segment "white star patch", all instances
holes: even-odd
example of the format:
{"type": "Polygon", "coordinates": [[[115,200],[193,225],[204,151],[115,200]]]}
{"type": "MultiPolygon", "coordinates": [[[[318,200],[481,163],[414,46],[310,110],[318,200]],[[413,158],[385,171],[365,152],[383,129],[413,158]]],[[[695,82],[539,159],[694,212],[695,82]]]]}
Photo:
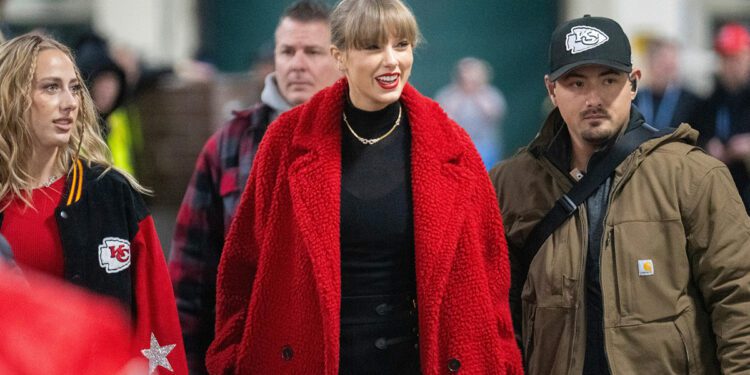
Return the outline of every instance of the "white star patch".
{"type": "Polygon", "coordinates": [[[142,354],[149,360],[149,374],[153,374],[157,367],[161,366],[172,372],[174,372],[169,362],[166,357],[172,351],[176,344],[160,346],[154,334],[151,332],[150,348],[141,350],[142,354]]]}

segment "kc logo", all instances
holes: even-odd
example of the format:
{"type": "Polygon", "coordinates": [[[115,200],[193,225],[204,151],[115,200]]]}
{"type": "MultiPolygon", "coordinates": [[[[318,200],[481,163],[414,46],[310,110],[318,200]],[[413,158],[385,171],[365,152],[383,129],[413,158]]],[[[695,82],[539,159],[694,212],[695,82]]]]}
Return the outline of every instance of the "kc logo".
{"type": "Polygon", "coordinates": [[[575,54],[598,47],[608,41],[609,37],[599,29],[587,26],[576,26],[571,29],[571,32],[566,35],[566,50],[571,52],[571,54],[575,54]]]}
{"type": "Polygon", "coordinates": [[[112,237],[106,237],[98,248],[99,252],[99,264],[108,273],[116,273],[128,268],[131,262],[130,242],[123,239],[112,237]]]}

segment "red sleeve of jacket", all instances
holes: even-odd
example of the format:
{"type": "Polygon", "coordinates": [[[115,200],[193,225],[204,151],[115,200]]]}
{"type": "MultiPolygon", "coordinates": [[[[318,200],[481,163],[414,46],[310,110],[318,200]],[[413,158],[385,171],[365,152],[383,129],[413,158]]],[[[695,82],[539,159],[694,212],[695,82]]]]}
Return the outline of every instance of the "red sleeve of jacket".
{"type": "Polygon", "coordinates": [[[188,374],[184,348],[177,313],[175,300],[163,252],[151,216],[148,216],[139,223],[139,229],[138,233],[131,243],[131,252],[133,256],[132,271],[134,287],[134,354],[141,358],[152,357],[151,366],[156,365],[157,370],[152,373],[161,375],[176,374],[188,374]],[[165,361],[159,362],[157,352],[166,352],[165,361]],[[172,372],[166,367],[167,360],[172,372]]]}

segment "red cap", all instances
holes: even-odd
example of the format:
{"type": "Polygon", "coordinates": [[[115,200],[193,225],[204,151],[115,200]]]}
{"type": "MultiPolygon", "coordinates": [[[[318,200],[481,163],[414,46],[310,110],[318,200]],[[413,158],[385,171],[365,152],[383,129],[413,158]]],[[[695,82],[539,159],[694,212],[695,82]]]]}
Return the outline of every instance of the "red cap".
{"type": "Polygon", "coordinates": [[[715,38],[715,48],[718,53],[724,56],[734,55],[750,47],[750,34],[746,28],[742,25],[737,23],[728,23],[721,27],[715,38]]]}

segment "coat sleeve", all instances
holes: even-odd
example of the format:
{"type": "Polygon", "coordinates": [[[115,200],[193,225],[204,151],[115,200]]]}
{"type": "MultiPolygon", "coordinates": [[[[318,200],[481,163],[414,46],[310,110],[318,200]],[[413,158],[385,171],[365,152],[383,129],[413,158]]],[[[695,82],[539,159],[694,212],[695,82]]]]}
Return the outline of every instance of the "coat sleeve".
{"type": "Polygon", "coordinates": [[[724,374],[736,374],[747,370],[750,366],[750,221],[726,167],[716,162],[716,166],[692,179],[685,201],[683,214],[687,232],[688,248],[688,255],[691,260],[692,274],[703,296],[706,308],[710,315],[717,346],[717,356],[724,374]]]}
{"type": "MultiPolygon", "coordinates": [[[[520,250],[514,247],[506,241],[504,225],[503,227],[503,244],[506,244],[506,248],[508,255],[508,263],[510,276],[509,297],[509,301],[512,321],[515,339],[519,348],[523,349],[522,336],[522,306],[521,295],[528,271],[527,265],[522,262],[520,258],[520,250]]],[[[504,169],[502,164],[492,168],[490,172],[490,177],[495,190],[498,206],[501,207],[504,199],[500,194],[504,194],[501,184],[504,169]]]]}
{"type": "Polygon", "coordinates": [[[219,137],[214,136],[206,143],[197,160],[195,168],[178,213],[170,251],[169,270],[173,285],[190,373],[202,374],[206,372],[205,359],[206,351],[214,336],[216,275],[224,239],[224,209],[220,192],[220,184],[221,172],[218,149],[219,137]]]}
{"type": "Polygon", "coordinates": [[[508,256],[508,248],[504,232],[502,219],[495,196],[495,192],[488,179],[484,178],[479,190],[479,195],[483,201],[474,207],[480,207],[479,215],[482,219],[482,228],[484,228],[485,258],[486,271],[489,277],[489,288],[493,302],[496,317],[498,324],[498,331],[503,346],[504,360],[507,374],[523,374],[523,370],[520,352],[515,339],[511,314],[509,294],[511,283],[511,269],[508,256]]]}
{"type": "Polygon", "coordinates": [[[134,354],[140,358],[149,357],[159,359],[157,352],[161,351],[164,355],[163,360],[156,363],[153,358],[150,363],[157,364],[154,374],[168,375],[175,374],[188,374],[184,349],[174,296],[162,249],[157,235],[152,217],[148,215],[139,224],[138,232],[131,244],[131,254],[133,254],[133,279],[134,289],[133,293],[134,305],[133,311],[134,327],[134,354]]]}
{"type": "Polygon", "coordinates": [[[264,151],[268,143],[268,134],[258,153],[244,191],[227,235],[219,264],[217,279],[215,330],[215,337],[206,355],[206,366],[210,374],[235,374],[239,349],[246,324],[248,307],[250,303],[253,284],[257,270],[259,251],[262,238],[261,222],[263,206],[270,200],[270,196],[264,196],[263,182],[267,182],[265,170],[269,153],[264,151]]]}

